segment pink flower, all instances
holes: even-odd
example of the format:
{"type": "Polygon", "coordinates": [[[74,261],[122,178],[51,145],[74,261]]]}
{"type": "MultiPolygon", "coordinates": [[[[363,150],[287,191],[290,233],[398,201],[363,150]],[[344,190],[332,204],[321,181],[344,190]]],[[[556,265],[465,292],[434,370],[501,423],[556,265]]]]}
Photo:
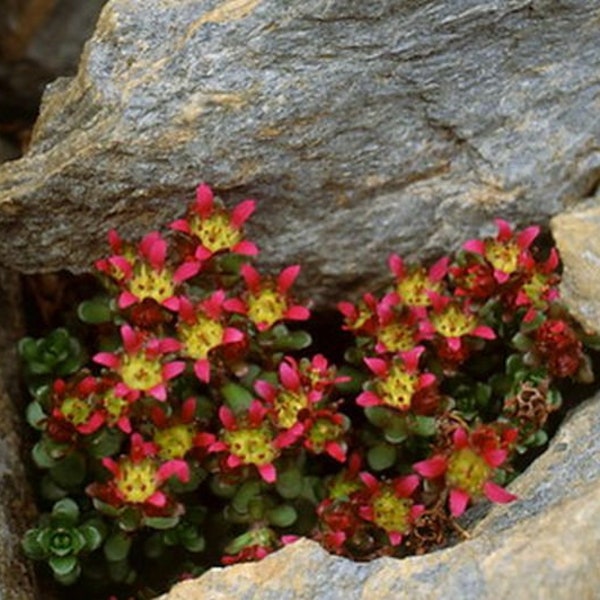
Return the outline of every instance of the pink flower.
{"type": "Polygon", "coordinates": [[[167,383],[185,370],[185,363],[181,361],[168,361],[168,354],[180,351],[180,344],[177,340],[170,338],[156,338],[135,330],[128,325],[122,325],[121,330],[123,350],[115,353],[103,352],[97,354],[92,358],[95,362],[108,368],[119,376],[120,380],[115,387],[115,395],[133,401],[143,394],[147,394],[161,401],[165,401],[167,397],[167,383]]]}
{"type": "Polygon", "coordinates": [[[310,312],[306,307],[295,304],[291,301],[288,292],[299,274],[301,268],[297,265],[290,266],[282,270],[275,280],[269,279],[262,279],[258,272],[249,264],[244,264],[241,268],[241,274],[247,286],[247,292],[244,296],[245,303],[242,310],[261,332],[269,329],[275,324],[284,320],[305,320],[309,318],[310,312]]]}
{"type": "MultiPolygon", "coordinates": [[[[449,505],[452,516],[457,517],[463,513],[471,500],[476,500],[484,496],[495,503],[505,503],[513,501],[517,497],[493,482],[494,471],[504,463],[509,455],[505,445],[498,437],[491,436],[488,428],[481,435],[477,429],[469,435],[463,428],[456,428],[453,437],[453,447],[448,455],[439,454],[413,465],[414,470],[423,477],[430,479],[444,478],[445,484],[449,490],[449,505]]],[[[507,439],[513,438],[512,429],[507,434],[507,439]]]]}
{"type": "Polygon", "coordinates": [[[200,184],[196,191],[196,201],[189,208],[185,218],[177,220],[170,225],[171,229],[193,236],[199,241],[195,254],[197,260],[206,261],[217,253],[227,251],[242,255],[253,256],[257,254],[258,250],[254,243],[244,239],[242,228],[244,224],[254,211],[256,204],[254,200],[246,200],[240,203],[230,213],[214,196],[212,191],[208,185],[200,184]]]}

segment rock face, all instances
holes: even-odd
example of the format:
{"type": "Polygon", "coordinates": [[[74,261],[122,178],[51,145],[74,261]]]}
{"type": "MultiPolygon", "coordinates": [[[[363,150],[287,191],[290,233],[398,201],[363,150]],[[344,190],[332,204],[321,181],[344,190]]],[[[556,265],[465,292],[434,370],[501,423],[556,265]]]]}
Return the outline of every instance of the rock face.
{"type": "Polygon", "coordinates": [[[247,195],[260,199],[250,232],[263,248],[263,265],[273,268],[299,261],[305,266],[299,286],[322,306],[377,286],[386,276],[385,258],[391,250],[419,259],[455,247],[473,235],[493,232],[492,218],[498,215],[522,225],[543,222],[591,193],[600,177],[599,122],[596,118],[600,60],[597,32],[600,5],[586,0],[555,2],[461,0],[449,3],[343,0],[115,0],[106,6],[74,80],[59,80],[49,88],[27,157],[0,167],[0,261],[27,272],[87,268],[104,249],[104,232],[114,226],[126,235],[139,235],[178,216],[200,180],[208,182],[231,203],[247,195]]]}
{"type": "Polygon", "coordinates": [[[555,600],[570,600],[574,598],[596,598],[600,583],[596,561],[600,546],[600,395],[579,408],[563,426],[546,453],[510,488],[521,499],[508,506],[495,505],[488,515],[474,530],[472,539],[445,550],[427,555],[400,560],[386,559],[360,564],[329,555],[313,541],[300,541],[258,563],[211,570],[198,580],[180,583],[159,600],[226,600],[233,598],[264,600],[376,600],[422,598],[434,599],[461,598],[466,600],[551,598],[555,600]]]}

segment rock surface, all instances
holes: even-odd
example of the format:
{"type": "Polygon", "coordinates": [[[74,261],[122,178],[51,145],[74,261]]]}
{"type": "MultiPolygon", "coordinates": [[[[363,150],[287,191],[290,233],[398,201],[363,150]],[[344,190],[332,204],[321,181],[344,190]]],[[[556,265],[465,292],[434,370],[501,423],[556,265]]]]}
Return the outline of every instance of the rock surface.
{"type": "Polygon", "coordinates": [[[466,600],[529,600],[533,598],[563,600],[596,598],[600,583],[596,561],[600,547],[600,395],[578,408],[563,425],[547,451],[510,488],[521,499],[508,506],[494,506],[486,518],[476,526],[471,539],[455,546],[432,554],[400,560],[386,559],[360,564],[329,555],[314,542],[302,540],[268,557],[259,563],[238,565],[225,569],[213,569],[197,580],[179,583],[159,600],[228,600],[232,598],[251,600],[376,600],[421,598],[434,599],[460,598],[466,600]]]}
{"type": "Polygon", "coordinates": [[[179,215],[200,179],[212,184],[230,203],[249,195],[260,200],[250,233],[263,248],[263,264],[270,268],[301,261],[305,268],[298,289],[324,305],[379,285],[387,275],[384,261],[391,250],[416,259],[456,247],[470,236],[493,232],[492,217],[500,215],[521,225],[546,221],[591,193],[600,177],[597,112],[600,57],[597,32],[600,4],[586,1],[464,0],[448,3],[345,0],[115,0],[106,6],[75,78],[54,83],[47,92],[28,156],[0,167],[0,262],[27,272],[87,268],[104,249],[104,232],[114,226],[126,235],[138,235],[179,215]]]}

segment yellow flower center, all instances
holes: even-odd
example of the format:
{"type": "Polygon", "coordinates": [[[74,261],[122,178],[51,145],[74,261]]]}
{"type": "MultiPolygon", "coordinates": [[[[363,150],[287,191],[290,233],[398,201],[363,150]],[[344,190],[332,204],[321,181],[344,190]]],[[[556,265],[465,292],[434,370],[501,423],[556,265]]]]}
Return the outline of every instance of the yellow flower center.
{"type": "Polygon", "coordinates": [[[410,527],[410,519],[411,501],[405,498],[398,498],[392,489],[385,487],[373,501],[373,522],[387,532],[392,532],[405,533],[410,527]]]}
{"type": "Polygon", "coordinates": [[[246,464],[262,465],[270,463],[277,457],[277,452],[272,443],[272,437],[270,431],[266,428],[258,428],[254,429],[243,429],[231,431],[226,431],[224,435],[225,441],[229,445],[231,453],[239,458],[246,464]]]}
{"type": "Polygon", "coordinates": [[[327,419],[317,419],[311,428],[308,437],[312,445],[314,451],[318,453],[323,451],[327,442],[332,441],[340,437],[343,432],[342,427],[327,419]]]}
{"type": "Polygon", "coordinates": [[[128,284],[131,293],[141,299],[150,298],[160,303],[173,296],[175,292],[175,288],[171,273],[167,270],[156,271],[147,264],[143,263],[136,266],[131,279],[128,284]]]}
{"type": "Polygon", "coordinates": [[[494,240],[486,241],[485,248],[485,256],[495,269],[505,273],[510,274],[516,271],[518,266],[518,259],[520,252],[518,245],[514,241],[500,242],[494,240]]]}
{"type": "Polygon", "coordinates": [[[417,387],[420,375],[408,373],[398,362],[392,365],[386,379],[377,381],[377,393],[385,405],[401,410],[409,410],[412,397],[417,387]]]}
{"type": "Polygon", "coordinates": [[[162,382],[162,366],[159,360],[155,359],[149,360],[142,351],[132,355],[126,354],[123,357],[121,369],[121,376],[124,382],[129,388],[144,391],[150,390],[162,382]]]}
{"type": "Polygon", "coordinates": [[[263,323],[269,328],[276,322],[282,319],[287,309],[286,299],[274,290],[267,288],[261,290],[259,295],[250,295],[248,302],[248,317],[255,323],[263,323]]]}
{"type": "Polygon", "coordinates": [[[103,396],[102,403],[104,408],[108,416],[108,420],[109,424],[114,424],[126,411],[129,404],[126,399],[116,396],[111,390],[103,396]]]}
{"type": "Polygon", "coordinates": [[[361,489],[360,483],[355,479],[344,479],[344,472],[341,475],[334,478],[331,485],[328,496],[334,500],[347,500],[351,494],[361,489]]]}
{"type": "Polygon", "coordinates": [[[190,425],[179,424],[165,429],[158,429],[155,433],[153,437],[154,442],[159,446],[159,458],[166,460],[183,458],[188,451],[193,447],[193,431],[190,425]]]}
{"type": "Polygon", "coordinates": [[[67,421],[71,423],[75,426],[81,425],[87,422],[92,412],[92,408],[82,399],[74,397],[68,397],[63,400],[60,407],[60,411],[67,421]]]}
{"type": "Polygon", "coordinates": [[[274,409],[277,425],[284,428],[290,428],[296,423],[298,412],[303,409],[308,407],[308,399],[303,392],[298,393],[290,391],[281,391],[277,396],[274,402],[274,409]]]}
{"type": "Polygon", "coordinates": [[[191,219],[190,226],[191,231],[199,238],[203,246],[213,253],[223,250],[230,249],[243,239],[240,230],[232,226],[228,215],[224,212],[214,212],[210,217],[203,219],[199,217],[195,217],[191,219]]]}
{"type": "Polygon", "coordinates": [[[450,303],[440,313],[434,313],[431,317],[431,322],[438,333],[445,337],[451,338],[464,336],[469,334],[477,327],[477,320],[474,315],[464,312],[460,307],[455,304],[450,303]]]}
{"type": "Polygon", "coordinates": [[[446,480],[449,486],[457,488],[462,490],[471,496],[481,496],[484,483],[489,479],[492,469],[483,458],[468,447],[456,451],[450,456],[446,476],[446,480]]]}
{"type": "Polygon", "coordinates": [[[408,273],[397,283],[397,292],[405,303],[411,306],[429,306],[431,302],[427,292],[432,292],[441,293],[442,289],[441,283],[431,281],[428,276],[424,268],[414,268],[408,273]]]}
{"type": "Polygon", "coordinates": [[[402,352],[410,350],[414,347],[414,332],[411,328],[402,323],[392,323],[379,330],[378,335],[379,341],[384,344],[388,351],[393,352],[402,352]]]}
{"type": "Polygon", "coordinates": [[[543,298],[548,290],[548,279],[545,275],[538,273],[534,273],[528,282],[523,285],[522,290],[537,308],[543,305],[543,298]]]}
{"type": "Polygon", "coordinates": [[[188,324],[182,323],[179,328],[179,339],[183,342],[187,355],[191,358],[197,360],[206,358],[210,350],[222,344],[224,329],[221,323],[202,315],[198,315],[197,320],[194,324],[188,324]]]}
{"type": "Polygon", "coordinates": [[[148,457],[138,462],[134,462],[129,459],[124,459],[119,462],[119,472],[116,482],[116,486],[125,501],[131,503],[143,503],[157,491],[156,479],[156,475],[158,468],[156,462],[148,457]]]}

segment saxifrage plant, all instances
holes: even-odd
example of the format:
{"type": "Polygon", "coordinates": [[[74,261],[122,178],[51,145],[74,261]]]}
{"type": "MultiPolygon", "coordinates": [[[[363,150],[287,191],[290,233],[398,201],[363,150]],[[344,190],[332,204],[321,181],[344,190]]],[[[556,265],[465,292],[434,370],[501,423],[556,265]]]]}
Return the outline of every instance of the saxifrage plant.
{"type": "Polygon", "coordinates": [[[89,363],[79,343],[62,328],[39,340],[28,338],[19,344],[32,401],[27,410],[28,422],[41,433],[32,457],[42,471],[41,495],[55,507],[24,537],[24,549],[32,559],[48,562],[57,581],[72,585],[79,576],[87,590],[151,597],[179,578],[197,574],[214,564],[256,560],[301,536],[314,538],[330,551],[357,560],[425,552],[447,543],[467,507],[486,499],[504,503],[516,499],[505,487],[516,474],[517,457],[547,442],[547,417],[561,406],[561,388],[573,382],[589,382],[594,378],[585,346],[597,347],[598,340],[579,326],[559,301],[560,264],[556,249],[538,244],[540,229],[533,226],[517,232],[498,218],[496,237],[467,241],[457,256],[444,256],[431,265],[408,264],[396,254],[389,257],[390,285],[380,296],[367,292],[358,303],[339,302],[344,329],[354,339],[338,369],[321,353],[309,354],[311,338],[301,327],[311,312],[290,293],[301,267],[290,265],[274,276],[261,274],[253,264],[259,248],[244,236],[244,225],[255,209],[255,201],[245,200],[230,211],[202,184],[184,217],[169,224],[170,236],[153,230],[135,245],[109,232],[111,255],[95,264],[106,292],[79,305],[78,316],[93,331],[89,363]],[[154,580],[155,563],[170,579],[154,580]]]}

